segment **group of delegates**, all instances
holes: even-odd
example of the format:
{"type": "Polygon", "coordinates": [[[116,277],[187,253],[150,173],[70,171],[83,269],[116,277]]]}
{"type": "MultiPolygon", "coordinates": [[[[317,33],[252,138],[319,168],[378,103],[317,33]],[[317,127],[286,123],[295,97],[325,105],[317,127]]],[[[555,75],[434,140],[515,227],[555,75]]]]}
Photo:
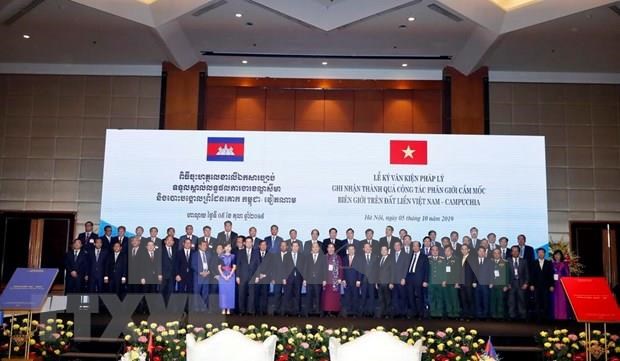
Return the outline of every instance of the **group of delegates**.
{"type": "Polygon", "coordinates": [[[507,236],[498,238],[493,232],[480,240],[476,226],[471,228],[468,235],[461,237],[456,230],[438,240],[436,232],[431,230],[418,242],[403,228],[396,237],[393,226],[386,226],[384,236],[375,240],[373,229],[367,229],[362,240],[356,239],[354,229],[348,228],[344,239],[339,239],[336,228],[329,229],[329,237],[320,241],[318,229],[312,230],[309,241],[300,240],[295,229],[290,229],[287,240],[280,236],[278,225],[271,225],[269,235],[259,239],[256,227],[249,228],[247,237],[232,231],[232,222],[226,220],[223,230],[213,237],[211,226],[203,226],[203,236],[196,236],[192,225],[185,226],[185,234],[178,238],[171,226],[162,240],[156,227],[151,227],[147,238],[142,227],[137,227],[134,236],[127,237],[125,227],[119,226],[114,237],[110,226],[105,226],[102,236],[94,232],[92,222],[85,223],[85,231],[76,238],[65,259],[67,293],[116,293],[120,298],[129,293],[161,293],[167,302],[173,292],[193,295],[193,311],[200,311],[257,315],[275,314],[297,316],[316,315],[389,318],[516,319],[567,319],[570,313],[560,279],[571,274],[562,252],[556,251],[549,260],[545,249],[534,249],[526,243],[526,235],[518,235],[517,244],[510,246],[507,236]]]}

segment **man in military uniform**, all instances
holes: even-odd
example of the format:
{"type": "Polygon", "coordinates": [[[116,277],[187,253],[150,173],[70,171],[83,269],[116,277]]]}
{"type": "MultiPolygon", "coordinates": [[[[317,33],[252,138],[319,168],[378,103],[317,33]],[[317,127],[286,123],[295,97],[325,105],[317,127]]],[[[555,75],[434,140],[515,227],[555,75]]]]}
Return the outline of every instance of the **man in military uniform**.
{"type": "Polygon", "coordinates": [[[490,300],[491,317],[495,319],[501,319],[505,317],[505,305],[504,300],[508,289],[509,279],[508,267],[502,256],[501,250],[497,248],[493,250],[493,267],[492,284],[490,300]]]}
{"type": "Polygon", "coordinates": [[[444,249],[445,257],[445,277],[446,281],[445,290],[445,308],[448,318],[458,318],[460,314],[460,309],[458,293],[458,289],[460,288],[459,281],[461,277],[461,263],[454,255],[454,250],[450,245],[446,245],[444,249]]]}
{"type": "Polygon", "coordinates": [[[443,300],[445,299],[446,277],[446,266],[445,259],[439,256],[439,248],[436,244],[431,247],[431,255],[429,258],[429,293],[430,313],[431,317],[436,318],[443,317],[444,313],[443,300]]]}

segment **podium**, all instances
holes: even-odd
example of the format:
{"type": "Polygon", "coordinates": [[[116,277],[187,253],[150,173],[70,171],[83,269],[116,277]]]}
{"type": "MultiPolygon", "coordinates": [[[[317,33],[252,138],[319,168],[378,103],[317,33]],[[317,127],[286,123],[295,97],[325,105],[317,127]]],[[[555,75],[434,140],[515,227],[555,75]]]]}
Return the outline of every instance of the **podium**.
{"type": "Polygon", "coordinates": [[[603,324],[605,336],[605,360],[607,360],[607,323],[620,323],[620,309],[615,298],[610,290],[607,279],[603,277],[563,277],[561,281],[566,294],[572,309],[578,322],[584,323],[586,336],[586,355],[587,361],[591,361],[592,357],[590,352],[591,338],[591,324],[596,323],[603,324]]]}
{"type": "MultiPolygon", "coordinates": [[[[13,328],[15,316],[26,314],[29,327],[26,335],[24,360],[27,360],[30,352],[30,340],[32,336],[31,326],[33,313],[41,312],[42,310],[49,311],[54,307],[54,298],[50,298],[48,303],[48,295],[59,269],[43,268],[36,269],[32,268],[17,268],[13,274],[5,289],[0,297],[0,309],[5,314],[9,314],[11,318],[11,333],[9,341],[9,350],[8,357],[11,358],[13,339],[13,328]]],[[[60,304],[62,304],[62,299],[60,299],[60,304]]],[[[66,305],[66,298],[64,302],[66,305]]]]}

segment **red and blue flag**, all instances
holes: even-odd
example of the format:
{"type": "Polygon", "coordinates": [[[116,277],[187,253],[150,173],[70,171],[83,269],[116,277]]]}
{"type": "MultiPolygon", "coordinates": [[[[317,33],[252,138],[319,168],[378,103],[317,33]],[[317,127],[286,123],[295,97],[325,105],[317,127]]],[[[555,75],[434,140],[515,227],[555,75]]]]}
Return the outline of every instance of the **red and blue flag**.
{"type": "Polygon", "coordinates": [[[240,137],[208,137],[207,152],[207,161],[244,161],[244,138],[240,137]]]}

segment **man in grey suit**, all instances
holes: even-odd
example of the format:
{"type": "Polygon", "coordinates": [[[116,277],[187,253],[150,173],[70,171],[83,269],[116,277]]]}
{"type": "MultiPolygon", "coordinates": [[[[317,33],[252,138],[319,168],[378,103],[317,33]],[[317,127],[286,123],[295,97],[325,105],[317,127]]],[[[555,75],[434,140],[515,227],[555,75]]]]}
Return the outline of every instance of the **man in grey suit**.
{"type": "Polygon", "coordinates": [[[527,261],[519,257],[520,249],[517,245],[511,248],[511,258],[507,261],[510,265],[509,270],[510,275],[509,280],[508,302],[509,316],[512,319],[525,319],[527,315],[527,300],[526,298],[529,281],[529,265],[527,261]]]}
{"type": "MultiPolygon", "coordinates": [[[[380,241],[380,246],[382,246],[387,245],[392,252],[394,249],[394,244],[397,242],[401,242],[401,241],[398,237],[394,237],[393,234],[394,229],[392,225],[388,225],[385,230],[385,236],[380,238],[379,243],[380,241]]],[[[402,247],[402,242],[401,245],[402,247]]]]}
{"type": "Polygon", "coordinates": [[[147,238],[145,243],[149,241],[155,242],[154,243],[157,249],[162,247],[162,239],[158,237],[158,228],[156,227],[151,227],[149,230],[149,238],[147,238]]]}
{"type": "Polygon", "coordinates": [[[238,235],[236,232],[232,231],[232,223],[229,219],[224,222],[224,230],[218,233],[217,238],[217,244],[220,245],[224,246],[227,244],[231,244],[234,248],[238,235]]]}

